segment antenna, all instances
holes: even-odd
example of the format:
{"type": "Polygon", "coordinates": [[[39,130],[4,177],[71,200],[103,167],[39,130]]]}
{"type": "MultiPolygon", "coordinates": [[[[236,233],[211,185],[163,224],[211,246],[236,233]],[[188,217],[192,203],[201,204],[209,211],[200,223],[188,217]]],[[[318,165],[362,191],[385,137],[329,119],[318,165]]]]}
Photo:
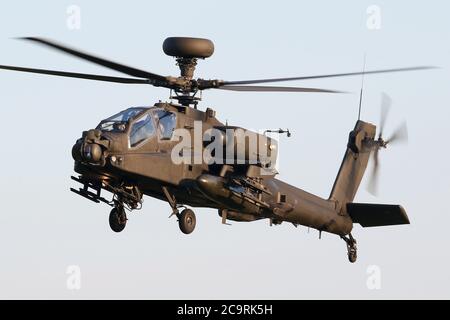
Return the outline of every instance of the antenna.
{"type": "Polygon", "coordinates": [[[366,54],[364,54],[363,66],[363,70],[361,82],[360,97],[359,101],[358,116],[358,120],[360,120],[361,113],[362,99],[363,95],[364,79],[365,72],[366,60],[366,54]]]}

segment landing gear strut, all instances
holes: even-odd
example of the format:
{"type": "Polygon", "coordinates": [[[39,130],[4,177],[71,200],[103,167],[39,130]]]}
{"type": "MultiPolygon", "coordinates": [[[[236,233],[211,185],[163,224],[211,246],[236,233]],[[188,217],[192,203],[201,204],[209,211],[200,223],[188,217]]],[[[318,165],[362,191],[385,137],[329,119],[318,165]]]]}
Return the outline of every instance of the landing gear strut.
{"type": "Polygon", "coordinates": [[[347,248],[347,252],[349,261],[352,263],[356,262],[357,258],[357,250],[356,241],[350,233],[349,236],[349,237],[342,236],[342,239],[346,242],[347,248]]]}
{"type": "Polygon", "coordinates": [[[114,232],[121,232],[125,228],[127,221],[126,209],[130,211],[134,210],[138,210],[142,207],[143,199],[143,194],[140,190],[137,185],[127,183],[118,181],[112,181],[100,176],[92,180],[87,179],[82,176],[76,177],[72,176],[71,178],[79,183],[83,184],[83,187],[78,189],[70,188],[71,191],[88,199],[96,203],[103,202],[114,208],[110,211],[109,220],[109,225],[114,232]],[[101,196],[102,189],[110,192],[114,195],[111,201],[110,201],[101,196]]]}
{"type": "Polygon", "coordinates": [[[114,192],[113,203],[113,208],[110,213],[109,219],[109,223],[111,228],[114,232],[121,232],[125,228],[127,221],[127,217],[125,209],[126,208],[129,210],[139,209],[142,204],[142,194],[137,186],[133,186],[121,185],[119,187],[115,187],[108,185],[109,191],[114,192]]]}
{"type": "Polygon", "coordinates": [[[176,199],[169,191],[167,187],[163,186],[162,189],[165,196],[168,202],[172,209],[172,212],[169,218],[174,215],[177,215],[180,230],[185,234],[189,234],[193,232],[195,228],[196,224],[196,218],[194,212],[190,209],[184,208],[180,214],[179,208],[184,206],[177,204],[176,199]]]}

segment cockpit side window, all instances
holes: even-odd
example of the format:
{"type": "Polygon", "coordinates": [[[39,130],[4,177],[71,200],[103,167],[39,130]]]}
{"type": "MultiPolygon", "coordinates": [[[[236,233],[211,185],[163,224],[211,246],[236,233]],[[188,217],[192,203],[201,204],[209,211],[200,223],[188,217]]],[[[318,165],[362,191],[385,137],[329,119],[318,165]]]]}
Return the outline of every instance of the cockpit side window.
{"type": "Polygon", "coordinates": [[[130,131],[130,135],[129,139],[130,143],[130,147],[134,147],[138,145],[153,136],[155,132],[155,129],[152,118],[150,113],[146,113],[140,118],[135,121],[132,125],[130,131]]]}
{"type": "Polygon", "coordinates": [[[157,125],[158,127],[158,131],[160,139],[165,140],[169,140],[172,138],[173,132],[176,127],[176,115],[172,112],[160,109],[155,111],[157,125]]]}

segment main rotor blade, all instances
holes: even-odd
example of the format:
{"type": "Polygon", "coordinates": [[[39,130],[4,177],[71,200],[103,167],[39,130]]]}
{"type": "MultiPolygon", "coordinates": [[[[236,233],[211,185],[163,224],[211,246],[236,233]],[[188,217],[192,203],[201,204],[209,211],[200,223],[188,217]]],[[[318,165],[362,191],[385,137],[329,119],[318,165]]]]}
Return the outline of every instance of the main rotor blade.
{"type": "Polygon", "coordinates": [[[346,92],[323,89],[315,88],[293,87],[288,87],[266,86],[230,86],[222,86],[216,89],[235,91],[256,92],[310,92],[333,93],[344,93],[346,92]]]}
{"type": "Polygon", "coordinates": [[[380,148],[376,147],[375,148],[372,155],[373,159],[372,169],[368,182],[367,189],[372,195],[376,196],[378,193],[378,189],[379,169],[379,149],[380,148]]]}
{"type": "Polygon", "coordinates": [[[394,132],[391,136],[391,137],[386,140],[386,143],[392,144],[399,143],[407,143],[408,141],[408,135],[407,124],[405,120],[394,132]]]}
{"type": "Polygon", "coordinates": [[[381,103],[380,116],[379,135],[379,137],[382,137],[382,135],[386,121],[392,102],[391,98],[385,93],[383,91],[382,96],[381,103]]]}
{"type": "Polygon", "coordinates": [[[389,73],[396,72],[411,71],[431,69],[437,68],[432,66],[415,66],[417,67],[399,68],[391,69],[377,70],[358,72],[344,73],[321,75],[307,76],[293,77],[283,78],[261,79],[252,80],[234,81],[225,81],[221,82],[221,85],[238,85],[253,84],[275,82],[289,81],[300,80],[304,80],[326,78],[352,76],[366,74],[364,75],[370,74],[389,73]]]}
{"type": "Polygon", "coordinates": [[[155,80],[161,81],[165,81],[166,77],[131,67],[118,63],[89,54],[66,46],[55,42],[40,38],[34,37],[25,37],[20,39],[36,42],[66,53],[77,57],[94,63],[129,75],[137,77],[155,80]]]}
{"type": "Polygon", "coordinates": [[[50,75],[67,77],[84,79],[101,81],[121,83],[134,84],[147,84],[149,83],[147,79],[127,78],[107,76],[90,74],[78,73],[59,71],[41,69],[27,68],[11,66],[0,65],[0,69],[34,73],[50,75]]]}

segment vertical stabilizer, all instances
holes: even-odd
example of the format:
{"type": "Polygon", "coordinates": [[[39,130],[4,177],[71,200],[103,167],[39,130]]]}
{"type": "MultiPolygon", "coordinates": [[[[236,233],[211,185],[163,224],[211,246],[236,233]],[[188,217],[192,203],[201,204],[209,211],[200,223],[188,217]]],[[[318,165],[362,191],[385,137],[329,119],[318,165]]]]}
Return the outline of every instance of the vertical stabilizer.
{"type": "Polygon", "coordinates": [[[359,187],[368,163],[371,149],[370,145],[367,142],[374,139],[376,130],[376,126],[372,124],[359,120],[358,120],[353,131],[350,132],[346,151],[330,195],[330,200],[337,201],[340,208],[345,209],[345,205],[353,200],[359,187]]]}

